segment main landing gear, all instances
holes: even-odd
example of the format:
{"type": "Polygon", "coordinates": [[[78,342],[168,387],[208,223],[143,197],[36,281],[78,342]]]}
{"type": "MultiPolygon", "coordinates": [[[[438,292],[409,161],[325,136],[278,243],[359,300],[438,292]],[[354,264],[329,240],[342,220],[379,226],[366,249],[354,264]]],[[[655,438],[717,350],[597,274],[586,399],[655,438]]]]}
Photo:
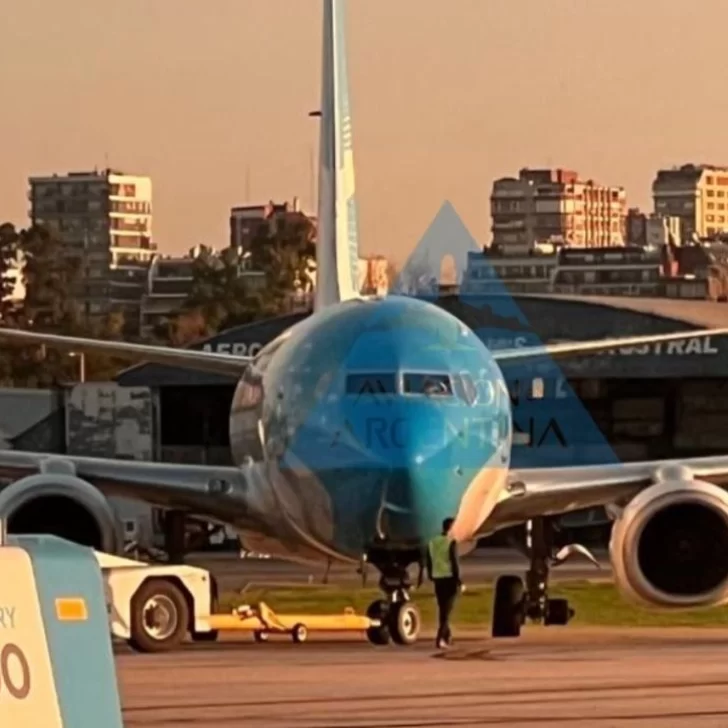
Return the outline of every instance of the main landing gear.
{"type": "Polygon", "coordinates": [[[367,555],[367,561],[376,567],[381,573],[379,585],[386,597],[370,604],[367,610],[367,616],[378,621],[380,626],[372,626],[367,631],[367,637],[373,645],[386,645],[392,642],[401,645],[412,645],[418,640],[422,622],[419,610],[410,598],[411,584],[407,568],[414,563],[421,563],[421,555],[419,551],[394,552],[383,549],[371,549],[367,555]]]}
{"type": "Polygon", "coordinates": [[[582,553],[596,564],[596,560],[583,548],[575,545],[565,547],[556,554],[554,550],[554,524],[546,519],[541,517],[527,523],[526,547],[530,562],[530,567],[526,574],[525,581],[518,576],[506,575],[499,577],[496,583],[494,596],[492,622],[492,634],[493,638],[508,637],[519,637],[522,626],[527,619],[546,625],[566,625],[575,614],[565,599],[549,599],[548,593],[549,566],[561,563],[572,554],[576,552],[582,553]]]}

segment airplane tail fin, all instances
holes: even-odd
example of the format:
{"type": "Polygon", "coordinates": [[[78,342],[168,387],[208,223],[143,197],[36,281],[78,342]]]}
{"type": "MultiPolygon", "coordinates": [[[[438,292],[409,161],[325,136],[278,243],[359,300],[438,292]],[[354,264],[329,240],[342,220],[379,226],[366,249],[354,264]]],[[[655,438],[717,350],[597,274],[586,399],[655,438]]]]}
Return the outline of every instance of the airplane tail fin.
{"type": "Polygon", "coordinates": [[[324,0],[323,25],[322,92],[321,100],[317,262],[315,305],[317,311],[345,300],[359,297],[358,276],[358,229],[356,204],[351,119],[349,100],[345,24],[345,0],[324,0]]]}

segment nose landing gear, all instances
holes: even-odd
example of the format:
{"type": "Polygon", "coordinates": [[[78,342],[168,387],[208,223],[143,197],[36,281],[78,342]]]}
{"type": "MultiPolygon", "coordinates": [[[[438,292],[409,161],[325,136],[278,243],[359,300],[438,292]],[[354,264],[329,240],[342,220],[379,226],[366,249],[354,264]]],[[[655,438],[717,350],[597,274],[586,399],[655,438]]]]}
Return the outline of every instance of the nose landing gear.
{"type": "Polygon", "coordinates": [[[367,637],[372,644],[379,645],[385,645],[392,641],[397,644],[405,646],[413,644],[417,641],[421,626],[421,618],[419,610],[415,604],[410,601],[394,602],[382,599],[372,602],[367,611],[367,616],[380,621],[380,625],[371,627],[367,631],[367,637]]]}
{"type": "Polygon", "coordinates": [[[549,599],[548,594],[548,581],[550,564],[559,564],[563,558],[577,551],[583,552],[583,548],[568,547],[562,551],[566,555],[560,559],[559,554],[554,554],[554,529],[552,524],[544,518],[538,518],[527,523],[527,551],[530,561],[530,567],[526,574],[525,582],[518,576],[508,575],[500,576],[496,582],[493,605],[492,626],[492,634],[494,638],[519,637],[521,628],[527,619],[546,625],[566,625],[575,614],[565,599],[549,599]]]}
{"type": "Polygon", "coordinates": [[[419,637],[422,623],[420,612],[410,597],[411,584],[407,568],[413,563],[420,562],[421,556],[420,551],[397,552],[380,549],[371,549],[367,555],[367,561],[375,566],[381,573],[379,585],[386,598],[374,601],[367,610],[367,616],[379,622],[378,626],[372,626],[367,631],[367,637],[373,645],[386,645],[391,642],[405,646],[414,644],[419,637]]]}

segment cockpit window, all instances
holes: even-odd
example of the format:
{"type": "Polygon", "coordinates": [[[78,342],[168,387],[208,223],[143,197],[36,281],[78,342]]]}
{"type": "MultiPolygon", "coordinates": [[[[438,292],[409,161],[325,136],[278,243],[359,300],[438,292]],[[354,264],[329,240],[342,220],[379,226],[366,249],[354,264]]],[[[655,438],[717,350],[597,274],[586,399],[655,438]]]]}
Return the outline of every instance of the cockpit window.
{"type": "Polygon", "coordinates": [[[471,406],[472,406],[477,402],[478,396],[477,387],[472,376],[467,372],[454,376],[455,388],[455,392],[457,396],[471,406]]]}
{"type": "Polygon", "coordinates": [[[346,382],[346,393],[350,395],[373,395],[396,394],[397,389],[396,384],[396,377],[394,373],[358,373],[356,374],[348,374],[346,382]]]}
{"type": "Polygon", "coordinates": [[[405,394],[412,394],[432,396],[444,396],[448,397],[453,395],[452,384],[449,374],[423,373],[405,373],[403,379],[403,388],[405,394]]]}

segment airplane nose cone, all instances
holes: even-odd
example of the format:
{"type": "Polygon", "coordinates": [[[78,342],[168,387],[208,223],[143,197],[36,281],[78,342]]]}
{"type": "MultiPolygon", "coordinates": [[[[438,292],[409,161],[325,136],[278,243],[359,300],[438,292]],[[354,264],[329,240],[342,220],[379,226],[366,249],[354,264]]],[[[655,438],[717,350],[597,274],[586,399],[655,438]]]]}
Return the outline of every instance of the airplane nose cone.
{"type": "Polygon", "coordinates": [[[326,455],[325,469],[332,474],[330,489],[341,503],[341,511],[351,516],[346,537],[353,528],[365,541],[377,535],[392,544],[420,546],[439,533],[445,518],[455,518],[456,538],[466,541],[481,523],[485,513],[483,503],[498,490],[489,479],[480,477],[481,466],[494,454],[493,422],[482,418],[476,428],[468,419],[469,410],[454,403],[445,403],[415,398],[393,398],[378,402],[353,402],[346,414],[345,423],[336,430],[335,447],[305,447],[309,457],[326,455]],[[357,521],[354,517],[354,510],[361,514],[357,521]]]}
{"type": "MultiPolygon", "coordinates": [[[[390,421],[392,433],[397,435],[391,440],[387,455],[389,477],[383,486],[381,531],[390,539],[421,544],[440,532],[443,518],[456,516],[466,479],[465,471],[457,463],[457,448],[452,447],[454,434],[443,419],[440,408],[420,408],[406,416],[401,412],[390,421]]],[[[380,457],[384,450],[379,450],[380,457]]]]}

